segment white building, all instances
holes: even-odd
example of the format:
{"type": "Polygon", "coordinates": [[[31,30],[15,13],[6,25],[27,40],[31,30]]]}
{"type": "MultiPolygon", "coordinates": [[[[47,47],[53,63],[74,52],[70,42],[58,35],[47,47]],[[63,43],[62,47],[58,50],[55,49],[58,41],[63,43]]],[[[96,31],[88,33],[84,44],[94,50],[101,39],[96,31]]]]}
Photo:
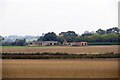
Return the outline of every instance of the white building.
{"type": "Polygon", "coordinates": [[[34,42],[29,42],[28,45],[31,46],[57,46],[58,45],[58,41],[32,41],[34,42]]]}

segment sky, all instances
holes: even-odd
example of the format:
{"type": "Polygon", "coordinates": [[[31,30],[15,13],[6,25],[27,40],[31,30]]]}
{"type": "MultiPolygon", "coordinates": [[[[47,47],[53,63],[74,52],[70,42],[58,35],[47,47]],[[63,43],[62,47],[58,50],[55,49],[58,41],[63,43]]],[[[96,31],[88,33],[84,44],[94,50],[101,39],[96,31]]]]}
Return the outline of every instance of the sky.
{"type": "Polygon", "coordinates": [[[61,32],[71,31],[75,31],[77,34],[81,34],[85,32],[83,31],[95,31],[99,29],[99,28],[104,29],[106,29],[119,26],[118,25],[118,1],[120,0],[0,0],[0,35],[4,36],[13,35],[17,35],[21,36],[28,35],[33,35],[38,36],[42,35],[42,33],[52,32],[52,31],[58,34],[61,32]]]}

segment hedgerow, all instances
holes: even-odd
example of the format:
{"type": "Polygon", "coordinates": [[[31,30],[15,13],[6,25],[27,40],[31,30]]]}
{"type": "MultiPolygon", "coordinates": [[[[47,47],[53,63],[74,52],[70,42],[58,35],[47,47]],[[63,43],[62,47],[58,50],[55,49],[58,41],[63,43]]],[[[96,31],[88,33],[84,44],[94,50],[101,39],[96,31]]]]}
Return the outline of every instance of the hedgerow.
{"type": "Polygon", "coordinates": [[[120,54],[118,53],[114,53],[110,52],[112,53],[97,54],[74,54],[62,53],[56,52],[58,53],[51,53],[47,52],[39,53],[40,52],[34,53],[11,53],[5,52],[7,53],[2,53],[2,59],[83,59],[88,58],[92,59],[101,58],[120,58],[120,54]]]}

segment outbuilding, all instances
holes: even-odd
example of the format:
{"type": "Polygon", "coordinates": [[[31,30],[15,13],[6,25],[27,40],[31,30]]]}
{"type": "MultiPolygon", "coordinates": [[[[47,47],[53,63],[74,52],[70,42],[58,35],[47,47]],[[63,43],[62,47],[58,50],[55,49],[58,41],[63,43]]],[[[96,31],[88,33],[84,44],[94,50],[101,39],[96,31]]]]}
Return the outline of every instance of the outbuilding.
{"type": "Polygon", "coordinates": [[[57,46],[58,45],[58,41],[32,41],[34,42],[29,42],[28,45],[31,46],[57,46]]]}
{"type": "Polygon", "coordinates": [[[87,46],[87,42],[65,42],[64,45],[69,46],[87,46]]]}

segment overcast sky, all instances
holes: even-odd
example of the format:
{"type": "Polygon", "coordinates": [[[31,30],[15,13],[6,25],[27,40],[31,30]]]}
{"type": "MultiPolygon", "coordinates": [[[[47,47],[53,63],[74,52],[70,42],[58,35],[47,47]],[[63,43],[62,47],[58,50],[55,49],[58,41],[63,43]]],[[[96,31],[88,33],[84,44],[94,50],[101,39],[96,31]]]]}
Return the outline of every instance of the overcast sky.
{"type": "Polygon", "coordinates": [[[42,33],[52,32],[52,31],[58,34],[58,33],[70,30],[73,31],[74,31],[79,34],[83,33],[85,31],[95,31],[100,28],[105,29],[118,26],[118,1],[120,0],[0,0],[0,33],[2,36],[13,35],[42,35],[42,33]]]}

